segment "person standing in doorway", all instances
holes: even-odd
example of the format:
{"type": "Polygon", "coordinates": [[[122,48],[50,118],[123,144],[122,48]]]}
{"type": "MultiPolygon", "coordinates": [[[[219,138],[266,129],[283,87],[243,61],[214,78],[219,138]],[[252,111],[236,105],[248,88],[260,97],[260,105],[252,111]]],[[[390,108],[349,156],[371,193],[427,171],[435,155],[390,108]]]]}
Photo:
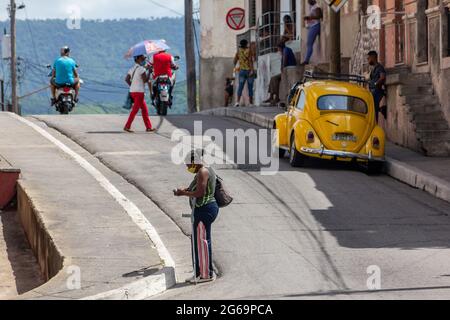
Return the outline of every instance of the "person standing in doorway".
{"type": "Polygon", "coordinates": [[[195,275],[192,279],[188,279],[187,282],[198,283],[210,282],[215,280],[215,276],[213,268],[212,253],[211,226],[217,218],[219,213],[219,208],[215,198],[216,180],[216,172],[210,167],[205,167],[203,160],[203,150],[193,150],[188,155],[185,162],[188,171],[196,176],[188,188],[174,190],[174,196],[185,196],[190,198],[190,205],[193,210],[194,218],[192,250],[193,254],[193,262],[195,262],[195,275]]]}
{"type": "Polygon", "coordinates": [[[317,39],[320,35],[321,27],[321,19],[323,18],[323,14],[322,10],[318,4],[316,0],[308,0],[310,7],[310,14],[304,17],[307,24],[308,33],[307,40],[307,53],[304,62],[300,65],[308,65],[313,54],[314,49],[314,45],[317,39]]]}
{"type": "Polygon", "coordinates": [[[150,81],[150,75],[148,71],[148,66],[146,63],[146,58],[143,54],[135,57],[134,56],[135,64],[129,71],[126,77],[125,81],[130,87],[130,94],[133,101],[132,109],[128,120],[125,126],[124,130],[131,133],[133,132],[131,129],[132,124],[139,110],[141,110],[142,115],[144,123],[146,127],[146,132],[154,132],[149,116],[149,113],[147,105],[145,101],[145,85],[150,81]]]}
{"type": "Polygon", "coordinates": [[[368,62],[371,67],[369,87],[374,99],[376,116],[376,120],[378,124],[380,110],[380,104],[385,94],[386,72],[384,67],[378,60],[378,53],[375,51],[370,51],[367,56],[368,62]]]}
{"type": "Polygon", "coordinates": [[[235,107],[239,107],[245,85],[247,82],[248,86],[248,92],[251,106],[253,103],[253,98],[254,94],[253,90],[254,82],[254,70],[253,65],[254,63],[252,54],[250,49],[248,46],[248,41],[244,39],[240,41],[240,47],[234,58],[234,63],[235,67],[239,62],[239,76],[238,99],[235,107]]]}

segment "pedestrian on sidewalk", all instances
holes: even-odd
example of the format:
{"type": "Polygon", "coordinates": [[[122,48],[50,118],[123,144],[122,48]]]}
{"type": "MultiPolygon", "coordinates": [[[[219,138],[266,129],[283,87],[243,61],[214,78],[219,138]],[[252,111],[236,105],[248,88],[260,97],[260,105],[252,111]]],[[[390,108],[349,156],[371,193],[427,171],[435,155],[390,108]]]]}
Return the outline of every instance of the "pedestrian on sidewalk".
{"type": "Polygon", "coordinates": [[[193,210],[194,217],[192,251],[194,253],[193,260],[193,264],[195,264],[195,276],[187,281],[193,283],[200,283],[214,281],[215,275],[213,270],[212,253],[211,226],[218,216],[219,208],[215,198],[216,180],[216,172],[210,167],[205,166],[203,159],[204,150],[193,150],[186,158],[185,163],[189,172],[196,176],[188,188],[184,189],[178,189],[174,191],[175,196],[185,196],[190,198],[190,205],[193,210]]]}
{"type": "Polygon", "coordinates": [[[125,126],[124,130],[127,132],[133,132],[131,129],[132,124],[139,110],[141,110],[142,115],[144,123],[146,127],[146,132],[154,132],[149,116],[149,113],[147,105],[145,101],[145,84],[149,84],[148,83],[150,79],[150,75],[148,71],[149,66],[146,62],[146,58],[143,54],[135,57],[134,56],[135,64],[129,71],[126,77],[125,81],[130,87],[130,93],[133,104],[131,112],[128,120],[125,126]]]}
{"type": "Polygon", "coordinates": [[[321,19],[323,18],[323,14],[322,10],[318,4],[316,0],[308,0],[310,7],[310,14],[304,17],[307,24],[308,33],[307,40],[307,53],[304,62],[300,65],[308,65],[313,54],[314,49],[314,45],[317,39],[320,35],[321,29],[321,19]]]}
{"type": "Polygon", "coordinates": [[[367,56],[368,62],[371,67],[369,86],[369,88],[373,96],[375,105],[376,120],[378,124],[380,110],[386,118],[386,106],[383,111],[382,109],[381,111],[380,104],[385,94],[386,72],[384,67],[378,60],[378,53],[375,51],[370,51],[367,56]]]}
{"type": "Polygon", "coordinates": [[[295,24],[291,16],[289,15],[285,15],[283,18],[284,29],[283,36],[283,40],[287,41],[291,41],[295,39],[295,24]]]}
{"type": "Polygon", "coordinates": [[[240,47],[234,58],[234,63],[235,67],[239,62],[239,76],[238,99],[235,107],[239,107],[245,85],[247,82],[248,86],[248,92],[250,101],[250,105],[253,105],[253,98],[254,94],[253,90],[255,77],[254,66],[254,62],[252,53],[248,45],[248,41],[244,39],[240,41],[240,47]]]}
{"type": "Polygon", "coordinates": [[[228,107],[232,102],[234,91],[234,80],[236,79],[227,77],[225,82],[224,99],[224,107],[228,107]]]}

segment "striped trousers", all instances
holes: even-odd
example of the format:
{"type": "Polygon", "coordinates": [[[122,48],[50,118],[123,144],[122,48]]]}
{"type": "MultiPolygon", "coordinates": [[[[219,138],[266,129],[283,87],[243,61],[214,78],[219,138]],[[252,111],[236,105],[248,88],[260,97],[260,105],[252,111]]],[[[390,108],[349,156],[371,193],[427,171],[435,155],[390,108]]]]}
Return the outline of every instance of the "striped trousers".
{"type": "Polygon", "coordinates": [[[196,277],[207,278],[213,277],[212,249],[211,242],[211,226],[218,216],[219,208],[216,202],[214,202],[207,205],[194,209],[194,239],[193,243],[195,256],[193,260],[195,259],[196,273],[196,277]]]}

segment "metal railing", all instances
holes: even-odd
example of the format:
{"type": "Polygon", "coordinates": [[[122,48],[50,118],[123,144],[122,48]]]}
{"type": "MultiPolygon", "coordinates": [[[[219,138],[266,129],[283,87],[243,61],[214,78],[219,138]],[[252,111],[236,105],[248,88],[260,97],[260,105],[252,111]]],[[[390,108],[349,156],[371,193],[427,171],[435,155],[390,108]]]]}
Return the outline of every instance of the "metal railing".
{"type": "Polygon", "coordinates": [[[293,40],[297,38],[296,23],[295,21],[296,17],[296,12],[292,11],[272,11],[265,13],[258,18],[256,34],[257,52],[257,56],[261,56],[270,53],[277,52],[277,47],[283,36],[287,36],[289,39],[293,40]],[[287,15],[291,16],[292,24],[286,28],[292,32],[285,34],[285,24],[283,21],[283,17],[287,15]]]}

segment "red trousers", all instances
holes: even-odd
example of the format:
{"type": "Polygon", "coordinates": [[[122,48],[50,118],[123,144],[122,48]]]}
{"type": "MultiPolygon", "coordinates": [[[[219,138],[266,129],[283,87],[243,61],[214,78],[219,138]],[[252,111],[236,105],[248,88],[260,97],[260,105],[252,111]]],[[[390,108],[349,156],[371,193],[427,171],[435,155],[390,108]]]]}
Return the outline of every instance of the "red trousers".
{"type": "Polygon", "coordinates": [[[127,129],[131,129],[131,126],[139,110],[141,110],[142,115],[144,123],[147,129],[152,129],[152,125],[149,117],[149,113],[147,105],[145,101],[145,94],[143,93],[137,92],[133,92],[132,91],[131,96],[133,100],[133,106],[128,120],[125,127],[127,129]]]}

